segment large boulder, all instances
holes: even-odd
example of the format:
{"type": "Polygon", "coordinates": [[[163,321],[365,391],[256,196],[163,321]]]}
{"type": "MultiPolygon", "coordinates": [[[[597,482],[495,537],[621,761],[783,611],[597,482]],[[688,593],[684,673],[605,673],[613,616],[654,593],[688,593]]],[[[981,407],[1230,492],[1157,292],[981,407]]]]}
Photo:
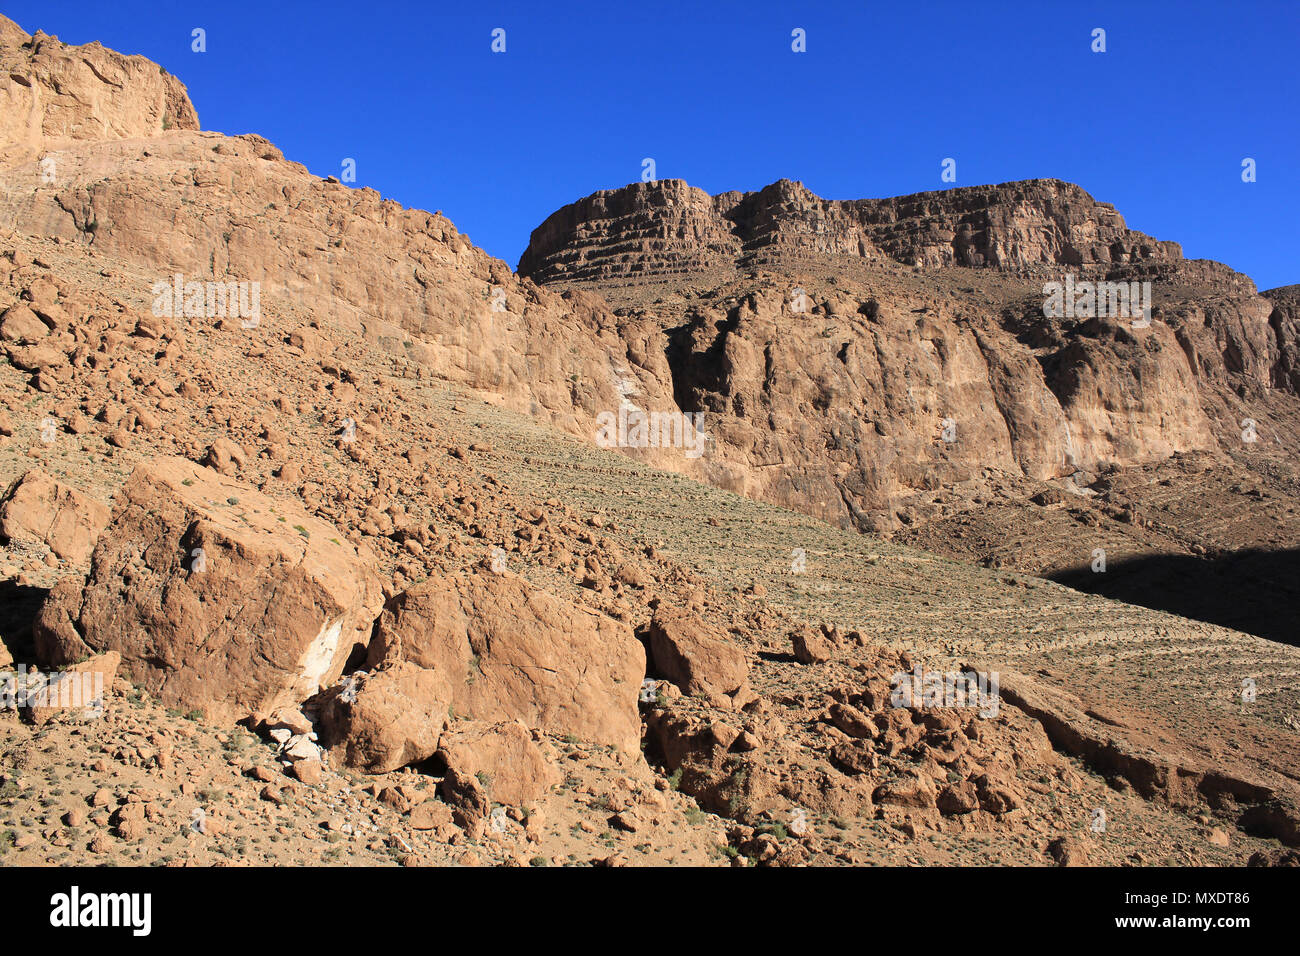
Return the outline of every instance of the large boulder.
{"type": "Polygon", "coordinates": [[[100,502],[58,482],[37,470],[31,470],[13,483],[0,500],[0,538],[12,541],[44,543],[59,557],[77,564],[87,563],[99,535],[109,521],[110,509],[100,502]]]}
{"type": "Polygon", "coordinates": [[[129,676],[165,704],[200,710],[214,721],[258,720],[295,705],[336,680],[355,645],[364,644],[382,604],[382,591],[372,555],[347,543],[341,532],[290,502],[267,497],[251,487],[180,458],[161,458],[139,465],[119,494],[110,524],[98,541],[84,585],[66,580],[51,592],[33,627],[37,653],[46,663],[63,664],[110,649],[120,652],[129,676]]]}
{"type": "Polygon", "coordinates": [[[459,721],[443,735],[437,755],[448,768],[478,778],[491,802],[522,807],[543,796],[555,784],[562,780],[559,771],[547,761],[527,730],[519,722],[509,721],[495,724],[473,721],[459,721]]]}
{"type": "Polygon", "coordinates": [[[660,606],[651,621],[648,634],[651,659],[658,673],[690,695],[731,695],[747,685],[750,662],[744,650],[729,641],[694,614],[660,606]]]}
{"type": "Polygon", "coordinates": [[[0,317],[0,341],[22,343],[38,343],[49,334],[50,329],[27,305],[20,303],[7,308],[0,317]]]}
{"type": "Polygon", "coordinates": [[[434,673],[406,662],[396,662],[374,673],[354,674],[321,695],[315,707],[322,744],[346,765],[371,773],[386,773],[429,758],[437,751],[442,732],[447,723],[447,699],[439,694],[439,683],[434,673]]]}
{"type": "Polygon", "coordinates": [[[484,571],[431,580],[400,593],[388,603],[376,626],[367,666],[402,660],[422,666],[437,675],[439,698],[449,703],[455,716],[490,722],[520,720],[527,726],[617,747],[630,752],[639,751],[640,727],[637,698],[645,672],[645,652],[627,625],[548,594],[511,574],[484,571]]]}

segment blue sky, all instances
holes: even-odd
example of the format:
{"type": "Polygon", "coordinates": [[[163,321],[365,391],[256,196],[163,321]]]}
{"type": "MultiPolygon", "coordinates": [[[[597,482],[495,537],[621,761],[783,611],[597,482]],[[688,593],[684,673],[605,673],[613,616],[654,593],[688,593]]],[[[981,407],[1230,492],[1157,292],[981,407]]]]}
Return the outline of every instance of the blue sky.
{"type": "Polygon", "coordinates": [[[1121,210],[1130,227],[1182,243],[1187,256],[1218,259],[1254,277],[1262,288],[1300,282],[1300,2],[963,2],[592,2],[443,4],[436,2],[181,2],[0,0],[0,10],[30,32],[40,28],[72,44],[99,40],[110,47],[156,60],[186,83],[205,130],[261,133],[317,175],[339,175],[344,157],[356,159],[358,182],[408,206],[442,210],[477,244],[514,266],[533,228],[555,209],[588,193],[641,179],[642,158],[653,157],[659,178],[680,178],[711,192],[756,189],[785,176],[828,198],[878,197],[939,188],[942,159],[955,158],[958,186],[1047,176],[1072,181],[1121,210]],[[1248,156],[1257,162],[1257,182],[1242,183],[1240,163],[1248,156]],[[191,30],[206,29],[207,53],[191,52],[191,30]],[[506,53],[491,53],[491,30],[506,29],[506,53]],[[807,53],[791,52],[791,30],[806,30],[807,53]],[[1090,51],[1096,27],[1106,29],[1106,53],[1090,51]]]}

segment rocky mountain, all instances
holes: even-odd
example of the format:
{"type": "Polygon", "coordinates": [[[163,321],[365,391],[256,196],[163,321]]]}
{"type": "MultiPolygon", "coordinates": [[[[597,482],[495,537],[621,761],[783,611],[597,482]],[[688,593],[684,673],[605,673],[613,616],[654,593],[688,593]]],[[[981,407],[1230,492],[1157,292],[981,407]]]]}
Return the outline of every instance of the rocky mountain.
{"type": "MultiPolygon", "coordinates": [[[[1221,465],[1234,461],[1288,491],[1300,418],[1295,361],[1294,295],[1286,289],[1259,294],[1249,278],[1215,262],[1183,260],[1179,246],[1130,231],[1116,210],[1069,183],[1044,180],[962,188],[883,200],[827,201],[786,180],[754,193],[706,194],[679,181],[642,183],[594,194],[555,213],[536,229],[518,270],[552,289],[598,291],[615,305],[619,337],[628,343],[626,380],[648,409],[663,403],[702,415],[713,441],[710,458],[694,472],[715,483],[849,527],[915,538],[937,520],[925,544],[961,556],[1049,572],[1086,564],[1092,548],[1112,541],[1076,542],[1076,519],[1067,518],[1022,551],[986,547],[995,523],[979,549],[952,535],[1009,495],[1018,511],[1043,512],[1028,499],[1047,493],[1096,524],[1116,471],[1154,467],[1157,483],[1186,456],[1207,455],[1221,465]],[[1103,288],[1095,304],[1080,291],[1067,309],[1050,301],[1077,284],[1103,288]],[[1148,313],[1137,310],[1144,283],[1149,283],[1148,313]]],[[[1231,549],[1233,542],[1199,539],[1184,516],[1153,548],[1165,553],[1231,549]]],[[[1291,513],[1264,533],[1274,546],[1295,547],[1297,530],[1291,513]]],[[[1152,553],[1152,541],[1117,541],[1121,554],[1152,553]]],[[[1207,513],[1227,506],[1216,490],[1202,501],[1207,513]]]]}
{"type": "Polygon", "coordinates": [[[147,61],[24,31],[1,17],[0,188],[0,854],[6,862],[245,863],[569,864],[1270,863],[1293,860],[1298,841],[1296,649],[1224,626],[1079,593],[1045,579],[936,555],[862,531],[923,535],[932,551],[1000,547],[993,565],[1102,547],[1182,548],[1198,562],[1243,533],[1275,550],[1296,531],[1284,498],[1295,398],[1294,290],[1257,295],[1247,279],[1126,230],[1116,214],[1063,183],[1020,184],[864,203],[825,203],[793,184],[713,198],[675,182],[630,187],[564,210],[540,229],[518,275],[474,246],[447,220],[311,174],[262,138],[202,132],[181,84],[147,61]],[[1043,314],[1041,285],[1061,269],[1153,281],[1153,321],[1043,314]],[[636,413],[669,416],[655,443],[601,430],[636,413]],[[1249,412],[1260,440],[1233,445],[1249,412]],[[1123,825],[1095,830],[1098,808],[1123,825]]]}

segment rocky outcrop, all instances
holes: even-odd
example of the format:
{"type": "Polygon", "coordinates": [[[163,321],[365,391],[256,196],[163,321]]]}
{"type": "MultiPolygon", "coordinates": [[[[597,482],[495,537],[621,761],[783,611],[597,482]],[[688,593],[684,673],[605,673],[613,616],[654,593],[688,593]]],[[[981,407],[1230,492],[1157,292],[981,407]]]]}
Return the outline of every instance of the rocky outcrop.
{"type": "Polygon", "coordinates": [[[1290,782],[1261,767],[1249,769],[1234,758],[1234,765],[1212,765],[1183,745],[1159,736],[1142,723],[1125,721],[1086,705],[1069,691],[1034,681],[1016,673],[1002,674],[1002,692],[1007,702],[1038,720],[1057,749],[1079,758],[1104,776],[1124,778],[1146,799],[1157,799],[1179,807],[1196,809],[1206,805],[1239,815],[1239,825],[1245,830],[1278,839],[1291,846],[1300,846],[1300,803],[1290,791],[1290,782]]]}
{"type": "Polygon", "coordinates": [[[131,679],[168,705],[200,710],[214,720],[262,719],[297,704],[337,678],[354,646],[365,643],[383,600],[372,556],[348,543],[336,529],[299,508],[266,497],[245,484],[177,458],[163,458],[139,466],[118,495],[111,523],[98,540],[85,583],[67,580],[53,590],[34,626],[38,654],[46,664],[65,664],[104,650],[117,650],[131,679]]]}
{"type": "Polygon", "coordinates": [[[198,118],[182,82],[143,56],[125,56],[95,43],[72,47],[40,31],[31,37],[12,21],[0,15],[0,162],[35,156],[51,159],[56,176],[59,146],[76,141],[130,139],[155,136],[169,129],[198,130],[198,118]]]}
{"type": "Polygon", "coordinates": [[[1275,352],[1269,356],[1272,360],[1270,375],[1273,386],[1300,395],[1300,285],[1291,285],[1263,292],[1262,296],[1270,302],[1273,308],[1267,320],[1277,346],[1275,352]]]}
{"type": "Polygon", "coordinates": [[[664,275],[685,275],[731,268],[741,251],[742,241],[732,234],[732,224],[721,215],[712,196],[679,180],[666,180],[601,191],[560,209],[536,228],[518,266],[518,272],[537,281],[630,278],[648,279],[664,275]]]}
{"type": "Polygon", "coordinates": [[[1242,419],[1260,417],[1263,401],[1278,439],[1300,430],[1294,371],[1297,333],[1284,291],[1275,303],[1256,294],[1250,280],[1217,263],[1184,260],[1178,247],[1129,230],[1115,209],[1067,182],[1035,180],[877,200],[826,201],[785,180],[754,193],[708,195],[679,181],[644,183],[597,193],[562,209],[540,225],[520,262],[521,273],[564,289],[594,287],[620,304],[618,334],[627,344],[627,362],[619,367],[622,408],[679,410],[699,417],[711,441],[698,463],[631,451],[727,488],[849,526],[886,532],[927,519],[937,489],[968,486],[998,472],[1044,481],[1163,461],[1176,453],[1238,449],[1242,419]],[[1139,321],[1134,305],[1049,315],[1045,285],[1067,279],[1151,283],[1150,321],[1139,321]]]}
{"type": "Polygon", "coordinates": [[[778,258],[789,264],[835,256],[894,261],[922,267],[989,267],[1011,271],[1064,267],[1099,271],[1145,262],[1173,263],[1182,259],[1180,247],[1130,230],[1112,205],[1096,202],[1080,187],[1057,180],[1037,180],[957,188],[885,199],[838,201],[821,199],[800,183],[782,180],[754,193],[726,192],[713,197],[676,179],[601,191],[559,210],[534,231],[517,271],[538,281],[642,281],[671,276],[734,271],[778,258]]]}

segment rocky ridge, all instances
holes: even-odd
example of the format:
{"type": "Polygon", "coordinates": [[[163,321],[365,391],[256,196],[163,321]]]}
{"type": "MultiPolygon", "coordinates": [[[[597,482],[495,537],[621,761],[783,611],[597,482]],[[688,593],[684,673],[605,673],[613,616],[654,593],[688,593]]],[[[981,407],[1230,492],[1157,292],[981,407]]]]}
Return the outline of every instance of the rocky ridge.
{"type": "Polygon", "coordinates": [[[712,196],[679,180],[663,180],[600,191],[556,211],[534,231],[517,271],[543,284],[556,281],[635,284],[700,273],[734,273],[779,261],[790,266],[837,257],[892,261],[918,268],[991,268],[1014,273],[1048,272],[1067,266],[1087,273],[1187,269],[1254,291],[1249,280],[1214,262],[1186,263],[1179,245],[1130,230],[1112,204],[1097,202],[1079,186],[1058,180],[1036,180],[967,187],[883,199],[823,200],[797,181],[781,180],[753,193],[727,192],[712,196]]]}
{"type": "Polygon", "coordinates": [[[641,408],[676,408],[703,415],[712,441],[706,462],[683,468],[719,485],[860,529],[893,534],[952,512],[934,500],[939,489],[973,489],[988,467],[1015,481],[1053,482],[1068,496],[1092,497],[1098,477],[1116,469],[1155,466],[1191,452],[1279,463],[1300,438],[1300,394],[1295,389],[1293,299],[1284,289],[1258,295],[1251,280],[1218,263],[1184,260],[1177,245],[1128,230],[1118,212],[1069,183],[1036,180],[878,200],[827,201],[786,180],[755,193],[708,195],[677,180],[598,192],[555,213],[535,231],[519,271],[554,289],[598,291],[612,302],[627,352],[623,388],[641,408]],[[1095,310],[1073,315],[1048,315],[1044,285],[1065,280],[1151,283],[1150,320],[1095,310]]]}

